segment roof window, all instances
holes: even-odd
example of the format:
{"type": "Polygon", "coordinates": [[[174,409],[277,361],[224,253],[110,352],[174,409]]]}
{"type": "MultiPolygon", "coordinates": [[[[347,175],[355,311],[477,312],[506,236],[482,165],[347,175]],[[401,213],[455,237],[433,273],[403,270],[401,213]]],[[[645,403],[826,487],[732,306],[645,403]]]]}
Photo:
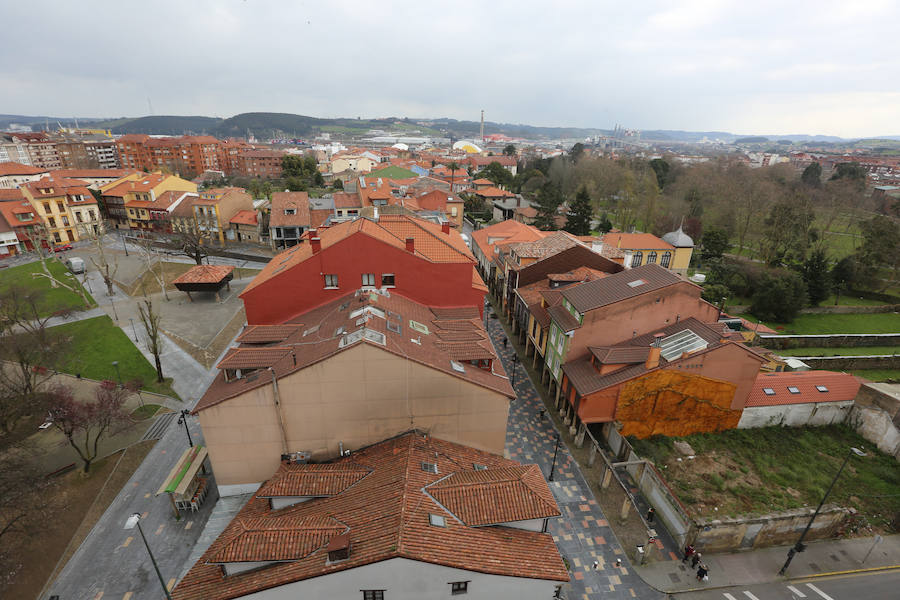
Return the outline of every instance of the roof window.
{"type": "Polygon", "coordinates": [[[790,393],[793,394],[800,394],[800,391],[797,387],[793,386],[788,386],[787,388],[790,393]]]}
{"type": "Polygon", "coordinates": [[[637,279],[639,280],[632,281],[627,284],[630,287],[635,288],[645,284],[647,282],[641,279],[637,279]]]}
{"type": "Polygon", "coordinates": [[[410,320],[409,323],[410,328],[420,333],[427,335],[429,334],[429,330],[427,326],[414,320],[410,320]]]}
{"type": "Polygon", "coordinates": [[[402,319],[401,315],[395,312],[388,310],[387,312],[387,316],[392,319],[396,321],[398,321],[402,320],[402,319]]]}
{"type": "Polygon", "coordinates": [[[482,464],[474,463],[473,464],[473,468],[476,472],[477,471],[487,470],[487,466],[482,464]]]}
{"type": "Polygon", "coordinates": [[[763,392],[768,396],[772,396],[776,394],[775,390],[772,388],[763,388],[763,392]]]}
{"type": "Polygon", "coordinates": [[[444,516],[435,514],[430,512],[429,517],[429,521],[430,525],[437,527],[446,527],[446,521],[444,516]]]}
{"type": "Polygon", "coordinates": [[[401,325],[398,323],[391,322],[387,322],[387,329],[392,332],[399,334],[401,333],[401,325]]]}
{"type": "Polygon", "coordinates": [[[421,469],[426,472],[436,474],[438,473],[438,468],[436,463],[422,462],[421,465],[421,469]]]}
{"type": "Polygon", "coordinates": [[[340,326],[335,330],[334,335],[334,336],[338,336],[343,334],[347,331],[346,330],[344,326],[340,326]]]}
{"type": "Polygon", "coordinates": [[[826,386],[822,385],[817,385],[816,387],[817,391],[824,393],[828,392],[829,390],[826,386]]]}
{"type": "Polygon", "coordinates": [[[303,332],[302,336],[305,337],[310,334],[317,332],[319,328],[318,324],[308,329],[303,332]]]}
{"type": "Polygon", "coordinates": [[[461,364],[455,361],[451,360],[450,363],[453,370],[462,373],[466,372],[465,371],[465,367],[461,364]]]}

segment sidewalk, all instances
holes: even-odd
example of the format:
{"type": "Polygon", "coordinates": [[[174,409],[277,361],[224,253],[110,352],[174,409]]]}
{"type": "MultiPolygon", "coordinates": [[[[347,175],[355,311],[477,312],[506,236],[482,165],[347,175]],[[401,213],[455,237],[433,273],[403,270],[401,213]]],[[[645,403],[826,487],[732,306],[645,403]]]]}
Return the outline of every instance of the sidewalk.
{"type": "Polygon", "coordinates": [[[709,581],[704,583],[698,582],[693,569],[679,561],[665,561],[634,568],[642,579],[655,588],[669,593],[673,593],[722,587],[741,586],[779,582],[788,579],[795,579],[889,567],[900,567],[900,535],[883,536],[883,541],[875,546],[868,558],[863,561],[876,539],[871,537],[842,540],[823,540],[809,543],[805,552],[795,555],[785,578],[777,575],[786,560],[789,546],[782,546],[735,553],[703,555],[703,560],[709,567],[709,581]]]}

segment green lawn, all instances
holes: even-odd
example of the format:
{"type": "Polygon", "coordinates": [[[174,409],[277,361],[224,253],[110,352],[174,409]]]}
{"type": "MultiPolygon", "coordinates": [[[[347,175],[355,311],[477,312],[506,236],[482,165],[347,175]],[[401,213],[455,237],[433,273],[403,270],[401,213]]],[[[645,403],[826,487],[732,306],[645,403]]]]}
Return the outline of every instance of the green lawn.
{"type": "Polygon", "coordinates": [[[867,370],[855,370],[849,371],[854,375],[865,378],[874,382],[887,382],[900,383],[900,369],[869,369],[867,370]]]}
{"type": "Polygon", "coordinates": [[[170,380],[160,383],[156,382],[156,370],[144,357],[124,332],[116,327],[108,315],[60,325],[51,329],[72,336],[69,358],[60,368],[61,371],[97,380],[117,380],[117,372],[112,362],[117,361],[123,383],[139,377],[144,383],[143,389],[178,398],[170,386],[170,380]]]}
{"type": "MultiPolygon", "coordinates": [[[[42,316],[49,315],[61,310],[82,310],[86,308],[80,296],[62,287],[52,287],[50,281],[45,277],[33,277],[34,273],[43,272],[39,261],[24,265],[0,270],[0,293],[14,287],[23,288],[29,290],[43,290],[45,293],[41,307],[42,316]]],[[[81,285],[60,261],[53,259],[48,262],[48,267],[53,275],[67,282],[72,282],[81,289],[81,285]]],[[[92,306],[96,305],[91,295],[86,294],[92,306]]]]}
{"type": "MultiPolygon", "coordinates": [[[[782,323],[762,321],[762,323],[783,334],[804,334],[809,335],[818,334],[857,333],[900,333],[900,315],[893,313],[879,313],[875,314],[801,314],[791,323],[782,323]]],[[[756,317],[749,313],[744,313],[743,317],[756,323],[756,317]]]]}
{"type": "Polygon", "coordinates": [[[870,347],[852,347],[832,348],[810,347],[785,349],[776,351],[777,354],[784,356],[858,356],[885,355],[900,354],[900,346],[874,346],[870,347]]]}
{"type": "Polygon", "coordinates": [[[388,167],[371,171],[371,172],[365,175],[367,182],[377,178],[404,179],[419,177],[416,173],[410,170],[394,165],[388,167]]]}
{"type": "Polygon", "coordinates": [[[712,434],[695,434],[684,438],[697,453],[697,460],[677,462],[672,442],[676,439],[657,436],[644,440],[631,440],[636,453],[655,461],[679,493],[682,501],[689,506],[699,502],[719,506],[719,514],[756,514],[816,505],[822,498],[850,447],[864,448],[867,457],[853,457],[836,484],[828,501],[857,509],[874,525],[889,530],[897,525],[891,523],[900,510],[900,471],[894,458],[881,452],[849,427],[835,425],[825,427],[736,429],[712,434]]]}
{"type": "Polygon", "coordinates": [[[153,416],[158,412],[161,406],[156,404],[144,404],[134,410],[131,414],[132,419],[136,421],[144,420],[153,416]]]}

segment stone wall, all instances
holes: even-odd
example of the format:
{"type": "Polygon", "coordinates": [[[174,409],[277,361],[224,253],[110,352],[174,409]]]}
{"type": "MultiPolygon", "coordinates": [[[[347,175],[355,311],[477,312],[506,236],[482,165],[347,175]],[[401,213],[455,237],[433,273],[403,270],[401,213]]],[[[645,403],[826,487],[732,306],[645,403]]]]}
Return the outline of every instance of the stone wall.
{"type": "Polygon", "coordinates": [[[800,314],[870,314],[896,312],[900,312],[900,305],[896,304],[888,304],[876,306],[824,306],[805,308],[800,310],[800,314]]]}
{"type": "Polygon", "coordinates": [[[760,342],[763,347],[774,349],[782,349],[808,347],[823,347],[828,348],[839,347],[895,346],[900,344],[900,333],[887,333],[885,334],[835,334],[813,335],[789,335],[763,334],[759,335],[760,342]]]}
{"type": "Polygon", "coordinates": [[[740,429],[774,426],[779,425],[788,427],[819,426],[845,422],[854,405],[853,400],[844,402],[825,402],[766,406],[745,408],[738,425],[740,429]]]}
{"type": "Polygon", "coordinates": [[[856,398],[854,406],[848,420],[858,433],[874,444],[882,451],[895,457],[900,462],[900,384],[886,384],[870,383],[861,386],[856,398]]]}
{"type": "MultiPolygon", "coordinates": [[[[720,552],[767,547],[794,543],[805,528],[814,510],[809,507],[750,518],[720,519],[711,520],[697,519],[694,546],[702,552],[720,552]]],[[[823,539],[831,536],[849,511],[832,505],[826,505],[820,512],[807,535],[807,540],[823,539]]]]}
{"type": "Polygon", "coordinates": [[[833,371],[844,371],[864,369],[900,369],[900,354],[892,355],[852,356],[830,356],[826,357],[818,356],[793,356],[789,357],[803,361],[812,369],[821,369],[833,371]]]}

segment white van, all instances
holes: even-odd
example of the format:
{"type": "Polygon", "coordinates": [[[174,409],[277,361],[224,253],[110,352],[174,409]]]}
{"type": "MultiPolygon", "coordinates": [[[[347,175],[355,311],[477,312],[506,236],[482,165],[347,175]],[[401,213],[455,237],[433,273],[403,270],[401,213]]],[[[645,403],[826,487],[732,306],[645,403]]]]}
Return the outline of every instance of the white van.
{"type": "Polygon", "coordinates": [[[76,274],[80,274],[85,272],[85,265],[83,259],[78,257],[70,257],[65,260],[65,265],[72,273],[76,274]]]}

